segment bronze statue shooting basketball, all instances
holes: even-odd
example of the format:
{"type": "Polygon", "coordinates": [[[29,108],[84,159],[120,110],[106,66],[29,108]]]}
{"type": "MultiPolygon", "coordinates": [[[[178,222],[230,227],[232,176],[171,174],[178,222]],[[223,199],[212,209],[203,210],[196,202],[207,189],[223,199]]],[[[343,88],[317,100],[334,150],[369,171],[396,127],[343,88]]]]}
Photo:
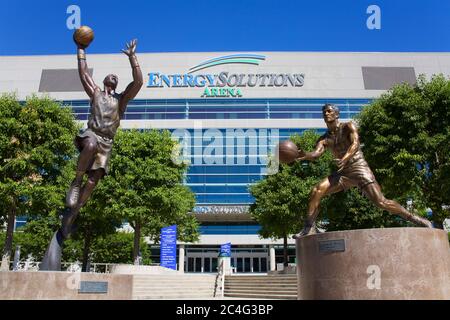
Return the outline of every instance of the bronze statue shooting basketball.
{"type": "Polygon", "coordinates": [[[84,89],[90,99],[90,113],[86,129],[75,138],[75,144],[80,152],[78,160],[75,178],[72,182],[66,197],[66,207],[62,221],[62,227],[55,234],[47,250],[40,270],[60,270],[61,245],[72,233],[73,224],[80,210],[86,203],[100,179],[107,173],[114,137],[124,115],[128,102],[136,96],[143,84],[143,76],[135,53],[137,41],[133,40],[127,44],[127,49],[121,51],[128,56],[132,70],[133,80],[121,94],[116,92],[118,77],[114,74],[107,75],[103,81],[103,90],[96,84],[88,71],[85,49],[94,36],[90,28],[78,29],[74,35],[74,40],[77,45],[77,52],[79,76],[84,89]],[[87,174],[87,180],[83,185],[83,178],[87,174]],[[87,42],[82,43],[80,38],[87,42]]]}

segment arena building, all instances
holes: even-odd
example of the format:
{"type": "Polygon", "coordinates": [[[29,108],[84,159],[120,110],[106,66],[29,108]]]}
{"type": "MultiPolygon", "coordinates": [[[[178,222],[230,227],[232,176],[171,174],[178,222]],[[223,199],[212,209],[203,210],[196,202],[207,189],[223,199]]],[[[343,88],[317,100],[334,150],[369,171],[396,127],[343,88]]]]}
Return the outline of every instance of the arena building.
{"type": "MultiPolygon", "coordinates": [[[[188,272],[216,272],[219,245],[230,242],[232,247],[232,263],[237,272],[265,272],[276,269],[277,263],[282,262],[282,240],[262,239],[257,234],[259,227],[246,212],[253,200],[247,188],[268,174],[267,160],[276,143],[309,128],[324,133],[325,125],[322,119],[321,108],[324,103],[338,104],[342,121],[350,120],[366,105],[397,83],[406,82],[413,84],[421,73],[427,77],[440,73],[450,77],[450,53],[324,52],[264,52],[138,53],[138,57],[144,76],[144,85],[136,98],[129,105],[121,124],[121,128],[168,129],[181,141],[184,156],[191,164],[184,182],[196,193],[197,204],[193,212],[201,223],[201,237],[198,243],[178,243],[179,269],[188,272]]],[[[9,56],[0,58],[0,92],[17,92],[19,98],[23,99],[32,94],[48,94],[53,98],[71,106],[78,120],[85,124],[89,113],[89,101],[78,78],[76,53],[71,55],[37,56],[9,56]]],[[[96,84],[102,84],[105,74],[114,73],[119,77],[119,92],[133,79],[127,57],[121,54],[88,54],[87,62],[96,84]]],[[[295,259],[293,240],[289,240],[289,259],[293,264],[295,259]]],[[[155,253],[154,259],[158,261],[159,248],[152,246],[155,253]]]]}

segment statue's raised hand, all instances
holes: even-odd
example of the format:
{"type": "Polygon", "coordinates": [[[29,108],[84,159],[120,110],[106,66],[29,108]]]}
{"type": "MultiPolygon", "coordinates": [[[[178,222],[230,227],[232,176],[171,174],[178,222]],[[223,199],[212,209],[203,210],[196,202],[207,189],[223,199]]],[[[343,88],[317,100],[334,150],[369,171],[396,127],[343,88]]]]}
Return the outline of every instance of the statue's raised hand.
{"type": "Polygon", "coordinates": [[[129,57],[135,54],[137,42],[137,39],[135,39],[126,44],[127,48],[126,50],[124,49],[120,50],[129,57]]]}

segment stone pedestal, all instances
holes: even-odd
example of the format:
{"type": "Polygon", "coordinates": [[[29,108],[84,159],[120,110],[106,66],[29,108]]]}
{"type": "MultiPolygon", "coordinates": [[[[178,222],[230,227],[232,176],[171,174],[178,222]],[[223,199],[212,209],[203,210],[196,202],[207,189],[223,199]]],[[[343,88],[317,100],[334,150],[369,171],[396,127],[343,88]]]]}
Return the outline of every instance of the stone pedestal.
{"type": "Polygon", "coordinates": [[[132,299],[132,295],[133,275],[123,275],[84,273],[57,272],[53,271],[29,272],[16,272],[6,271],[0,273],[0,300],[87,300],[128,300],[132,299]]]}
{"type": "Polygon", "coordinates": [[[331,232],[306,236],[296,240],[298,291],[298,299],[450,299],[450,252],[447,232],[438,229],[418,228],[381,228],[331,232]]]}

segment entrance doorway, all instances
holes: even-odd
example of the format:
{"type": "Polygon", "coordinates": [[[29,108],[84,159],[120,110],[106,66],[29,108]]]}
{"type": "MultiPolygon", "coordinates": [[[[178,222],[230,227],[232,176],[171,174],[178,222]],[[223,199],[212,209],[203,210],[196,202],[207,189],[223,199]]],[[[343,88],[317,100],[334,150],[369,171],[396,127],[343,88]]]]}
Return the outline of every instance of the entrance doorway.
{"type": "MultiPolygon", "coordinates": [[[[240,247],[231,250],[231,260],[230,262],[234,272],[241,273],[266,273],[268,269],[268,265],[269,261],[268,256],[268,250],[264,248],[238,248],[240,247]]],[[[197,248],[186,248],[185,272],[206,273],[217,273],[218,263],[219,248],[197,248]]]]}

